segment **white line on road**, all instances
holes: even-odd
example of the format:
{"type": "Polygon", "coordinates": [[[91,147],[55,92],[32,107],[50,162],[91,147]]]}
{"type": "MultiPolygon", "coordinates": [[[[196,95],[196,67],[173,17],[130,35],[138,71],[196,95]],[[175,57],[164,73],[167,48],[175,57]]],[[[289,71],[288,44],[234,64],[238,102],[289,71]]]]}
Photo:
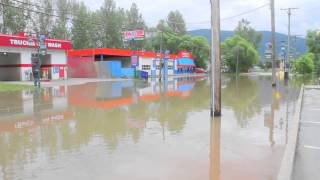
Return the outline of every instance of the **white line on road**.
{"type": "Polygon", "coordinates": [[[304,148],[316,150],[320,150],[320,147],[313,146],[309,146],[305,145],[304,148]]]}
{"type": "Polygon", "coordinates": [[[313,111],[320,111],[320,108],[308,108],[308,110],[313,111]]]}
{"type": "Polygon", "coordinates": [[[303,121],[301,123],[305,124],[303,123],[308,124],[319,124],[320,126],[320,122],[312,121],[303,121]]]}

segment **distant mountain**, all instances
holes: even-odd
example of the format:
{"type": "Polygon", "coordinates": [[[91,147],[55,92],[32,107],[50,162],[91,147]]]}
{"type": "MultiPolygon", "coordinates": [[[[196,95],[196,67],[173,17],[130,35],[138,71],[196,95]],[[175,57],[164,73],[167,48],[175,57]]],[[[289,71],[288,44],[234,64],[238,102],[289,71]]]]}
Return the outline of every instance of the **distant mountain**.
{"type": "MultiPolygon", "coordinates": [[[[306,42],[304,38],[299,38],[301,37],[294,38],[293,36],[292,41],[292,48],[296,49],[296,51],[298,54],[302,54],[306,52],[307,51],[306,42]]],[[[264,54],[266,44],[271,41],[271,32],[267,31],[260,31],[263,35],[263,39],[260,46],[259,51],[260,56],[263,56],[264,54]]],[[[206,38],[210,43],[211,41],[211,30],[209,29],[201,29],[197,30],[190,31],[188,32],[192,35],[198,36],[202,36],[206,38]]],[[[281,41],[283,41],[287,42],[288,38],[288,36],[284,34],[278,33],[276,33],[276,41],[277,47],[276,45],[277,51],[277,53],[278,55],[281,49],[281,41]]],[[[222,31],[221,34],[221,40],[222,42],[229,37],[233,36],[235,32],[231,31],[222,31]]]]}

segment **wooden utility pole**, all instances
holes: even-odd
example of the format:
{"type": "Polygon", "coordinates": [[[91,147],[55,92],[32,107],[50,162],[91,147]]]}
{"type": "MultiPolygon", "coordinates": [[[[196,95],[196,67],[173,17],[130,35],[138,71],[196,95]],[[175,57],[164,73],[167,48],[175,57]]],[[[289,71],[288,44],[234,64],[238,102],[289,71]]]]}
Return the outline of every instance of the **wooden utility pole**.
{"type": "Polygon", "coordinates": [[[292,10],[299,9],[297,8],[287,8],[285,9],[280,9],[286,11],[287,11],[288,15],[288,39],[287,56],[287,63],[285,63],[285,79],[289,79],[290,66],[291,56],[291,20],[292,10]]]}
{"type": "Polygon", "coordinates": [[[163,60],[162,56],[163,48],[163,31],[161,31],[161,35],[160,46],[160,55],[159,70],[159,82],[163,81],[162,80],[162,72],[163,60]]]}
{"type": "Polygon", "coordinates": [[[239,56],[240,50],[238,46],[237,49],[237,56],[236,69],[236,76],[238,76],[239,72],[238,67],[239,69],[239,56]]]}
{"type": "Polygon", "coordinates": [[[270,1],[271,9],[271,27],[272,33],[271,38],[272,50],[272,86],[276,86],[276,52],[275,35],[275,9],[274,0],[270,0],[271,2],[270,1]]]}
{"type": "Polygon", "coordinates": [[[0,31],[1,33],[5,33],[4,30],[4,5],[2,4],[0,4],[0,31]]]}
{"type": "Polygon", "coordinates": [[[212,36],[211,49],[211,117],[216,116],[221,116],[221,60],[220,39],[220,0],[211,0],[211,32],[212,36]]]}

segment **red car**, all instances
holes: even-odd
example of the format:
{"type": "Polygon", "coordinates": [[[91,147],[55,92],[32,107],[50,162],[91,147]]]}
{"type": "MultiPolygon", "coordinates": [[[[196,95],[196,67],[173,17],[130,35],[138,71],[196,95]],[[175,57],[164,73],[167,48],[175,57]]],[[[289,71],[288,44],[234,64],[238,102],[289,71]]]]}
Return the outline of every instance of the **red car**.
{"type": "Polygon", "coordinates": [[[207,73],[207,71],[205,69],[201,68],[195,68],[194,71],[194,73],[207,73]]]}

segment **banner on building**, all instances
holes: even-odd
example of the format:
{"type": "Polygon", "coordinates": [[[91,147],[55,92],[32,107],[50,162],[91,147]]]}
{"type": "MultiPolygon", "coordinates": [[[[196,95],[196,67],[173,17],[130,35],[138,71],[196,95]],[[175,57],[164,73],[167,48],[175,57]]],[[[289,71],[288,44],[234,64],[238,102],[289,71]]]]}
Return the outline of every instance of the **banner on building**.
{"type": "Polygon", "coordinates": [[[132,67],[135,67],[139,66],[139,56],[137,55],[132,55],[131,58],[131,63],[132,67]]]}
{"type": "MultiPolygon", "coordinates": [[[[27,48],[39,48],[38,39],[34,38],[27,37],[23,36],[19,36],[11,35],[0,34],[0,46],[12,47],[27,48]]],[[[70,41],[59,40],[51,39],[46,39],[45,37],[41,37],[43,41],[41,46],[42,46],[43,49],[64,50],[70,50],[72,47],[72,45],[70,41]]]]}
{"type": "Polygon", "coordinates": [[[143,40],[145,36],[145,34],[144,30],[136,30],[132,31],[127,31],[123,32],[123,38],[125,41],[136,40],[143,40]]]}

